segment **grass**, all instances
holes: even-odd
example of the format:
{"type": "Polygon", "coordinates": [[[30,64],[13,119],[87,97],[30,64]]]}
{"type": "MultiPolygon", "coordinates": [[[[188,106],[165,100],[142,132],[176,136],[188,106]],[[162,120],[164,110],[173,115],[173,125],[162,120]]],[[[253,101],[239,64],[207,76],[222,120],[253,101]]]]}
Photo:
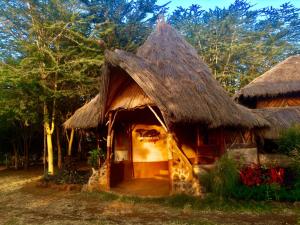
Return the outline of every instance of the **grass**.
{"type": "Polygon", "coordinates": [[[95,198],[99,200],[106,201],[118,201],[127,203],[138,204],[148,203],[153,204],[158,204],[162,206],[170,207],[174,208],[196,210],[217,211],[221,211],[249,213],[265,213],[277,211],[284,209],[289,210],[296,211],[300,213],[300,208],[295,207],[292,203],[285,203],[269,201],[241,201],[230,199],[221,199],[213,195],[208,195],[204,198],[195,197],[186,195],[175,195],[167,197],[152,198],[148,197],[142,197],[121,195],[109,192],[93,192],[91,193],[84,193],[89,197],[95,198]]]}

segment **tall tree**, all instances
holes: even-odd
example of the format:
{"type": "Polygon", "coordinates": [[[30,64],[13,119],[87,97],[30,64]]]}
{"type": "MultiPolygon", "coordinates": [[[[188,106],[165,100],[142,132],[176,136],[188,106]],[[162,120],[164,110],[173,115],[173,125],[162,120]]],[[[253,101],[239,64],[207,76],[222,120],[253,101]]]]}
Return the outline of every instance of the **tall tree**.
{"type": "Polygon", "coordinates": [[[128,51],[133,51],[144,42],[145,39],[152,30],[159,15],[165,14],[168,9],[168,3],[162,5],[158,5],[156,0],[81,0],[82,3],[87,6],[88,10],[87,16],[90,21],[90,30],[92,31],[97,24],[110,23],[114,24],[111,30],[111,35],[102,37],[107,45],[108,48],[115,48],[124,49],[128,51]]]}
{"type": "Polygon", "coordinates": [[[300,49],[299,43],[300,27],[299,9],[288,3],[283,5],[277,9],[272,7],[260,9],[253,9],[252,5],[244,0],[237,0],[227,8],[217,8],[206,11],[198,5],[193,5],[185,9],[180,7],[171,14],[168,21],[183,33],[191,44],[195,46],[199,53],[208,64],[212,70],[213,74],[222,84],[227,90],[233,93],[238,89],[289,55],[296,54],[300,49]]]}
{"type": "MultiPolygon", "coordinates": [[[[29,109],[43,114],[43,126],[47,139],[48,161],[48,172],[53,175],[53,154],[52,137],[58,120],[63,121],[80,101],[84,101],[97,92],[97,78],[100,74],[100,69],[103,63],[105,48],[121,48],[134,51],[141,43],[151,29],[158,14],[163,12],[166,7],[156,5],[156,0],[146,1],[110,1],[48,0],[2,0],[0,4],[0,27],[0,43],[2,67],[11,72],[0,74],[4,77],[13,76],[22,85],[26,83],[29,87],[25,96],[21,94],[20,99],[26,98],[33,102],[34,109],[29,109]],[[13,58],[15,63],[10,63],[9,58],[13,58]]],[[[25,90],[16,86],[17,91],[21,93],[25,90]]],[[[15,104],[13,108],[19,108],[15,104]]]]}
{"type": "Polygon", "coordinates": [[[79,98],[87,95],[91,95],[96,92],[96,82],[103,60],[103,46],[99,45],[98,40],[86,37],[82,30],[86,26],[85,22],[81,17],[81,11],[80,4],[75,1],[57,1],[53,0],[47,1],[31,1],[7,1],[5,9],[6,11],[3,15],[8,17],[10,21],[5,28],[10,32],[20,32],[12,38],[14,43],[22,49],[19,52],[19,63],[15,65],[9,65],[5,63],[7,68],[12,68],[14,74],[24,82],[28,82],[33,88],[28,91],[31,99],[38,99],[36,103],[39,111],[43,113],[44,121],[44,127],[47,137],[48,163],[48,173],[54,174],[53,161],[53,155],[52,136],[55,126],[55,120],[60,110],[57,106],[65,104],[70,100],[75,97],[79,98]]]}

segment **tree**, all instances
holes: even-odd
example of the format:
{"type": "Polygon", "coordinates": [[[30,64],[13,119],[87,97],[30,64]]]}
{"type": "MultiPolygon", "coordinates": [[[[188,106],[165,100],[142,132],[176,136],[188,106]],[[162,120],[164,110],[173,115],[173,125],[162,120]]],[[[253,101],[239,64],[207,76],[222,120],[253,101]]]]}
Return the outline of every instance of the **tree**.
{"type": "Polygon", "coordinates": [[[299,43],[300,27],[299,9],[288,3],[283,5],[277,9],[271,7],[255,10],[246,0],[237,0],[227,8],[217,8],[205,11],[198,5],[193,5],[186,9],[180,7],[171,14],[168,20],[172,24],[184,35],[191,44],[195,46],[199,54],[210,67],[214,75],[229,92],[233,93],[241,87],[247,84],[253,79],[267,70],[275,64],[289,56],[297,53],[300,49],[299,43]]]}
{"type": "Polygon", "coordinates": [[[143,43],[153,28],[159,15],[166,13],[169,2],[161,6],[157,5],[157,0],[87,0],[81,0],[82,3],[87,6],[88,10],[87,18],[89,18],[90,24],[89,30],[92,31],[97,24],[110,23],[114,24],[111,28],[111,35],[102,35],[101,37],[106,43],[108,48],[114,48],[123,49],[129,51],[133,51],[143,43]]]}
{"type": "MultiPolygon", "coordinates": [[[[122,48],[133,51],[142,42],[153,25],[155,17],[164,10],[164,6],[157,6],[155,0],[147,1],[114,1],[44,0],[40,1],[34,0],[2,0],[0,4],[0,24],[3,29],[0,32],[0,47],[5,54],[0,55],[2,59],[2,68],[10,72],[0,75],[6,78],[9,74],[14,76],[21,86],[25,84],[29,86],[25,95],[20,94],[20,99],[25,98],[34,102],[32,111],[37,112],[43,115],[43,126],[47,140],[48,162],[48,172],[53,175],[53,149],[52,138],[57,121],[61,122],[65,120],[68,114],[77,107],[79,102],[84,102],[97,92],[97,78],[100,74],[101,67],[104,59],[104,49],[122,48]],[[10,62],[8,58],[12,58],[15,63],[10,62]]],[[[26,90],[17,85],[16,91],[22,93],[26,90]]],[[[13,104],[13,109],[18,110],[18,106],[13,104]]],[[[60,149],[60,142],[56,141],[58,149],[60,149]]],[[[3,99],[6,103],[9,99],[3,99]]]]}
{"type": "Polygon", "coordinates": [[[48,173],[54,174],[53,163],[53,155],[52,136],[55,126],[55,120],[60,110],[57,106],[65,104],[74,97],[83,97],[89,95],[93,95],[96,91],[96,82],[103,60],[103,46],[99,45],[99,41],[91,38],[86,38],[81,31],[85,25],[85,21],[80,18],[81,10],[74,0],[73,4],[60,1],[50,0],[52,1],[28,1],[24,3],[21,1],[7,1],[5,10],[9,10],[3,16],[10,16],[10,22],[5,28],[11,32],[21,32],[14,39],[13,43],[17,42],[17,45],[23,50],[19,52],[19,62],[15,65],[9,65],[6,62],[7,67],[12,69],[11,73],[22,80],[22,84],[27,82],[32,88],[28,91],[29,99],[34,99],[39,111],[43,114],[43,121],[47,139],[48,161],[48,173]],[[19,30],[17,26],[22,26],[19,30]]]}

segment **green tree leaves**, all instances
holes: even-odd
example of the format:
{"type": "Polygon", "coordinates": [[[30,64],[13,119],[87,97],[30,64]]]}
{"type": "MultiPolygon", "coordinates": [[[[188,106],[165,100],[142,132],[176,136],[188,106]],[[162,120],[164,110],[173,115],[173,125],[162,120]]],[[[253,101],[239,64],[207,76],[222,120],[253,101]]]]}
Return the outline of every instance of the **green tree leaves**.
{"type": "Polygon", "coordinates": [[[206,11],[202,10],[199,5],[193,5],[186,9],[182,8],[176,9],[169,18],[169,22],[185,35],[190,43],[195,46],[199,54],[210,67],[213,74],[229,92],[233,93],[241,87],[247,84],[256,77],[260,75],[275,64],[289,56],[298,53],[300,48],[299,43],[300,28],[299,25],[300,18],[299,17],[300,10],[288,3],[283,5],[277,9],[271,7],[255,10],[246,0],[237,0],[227,8],[217,8],[206,11]]]}

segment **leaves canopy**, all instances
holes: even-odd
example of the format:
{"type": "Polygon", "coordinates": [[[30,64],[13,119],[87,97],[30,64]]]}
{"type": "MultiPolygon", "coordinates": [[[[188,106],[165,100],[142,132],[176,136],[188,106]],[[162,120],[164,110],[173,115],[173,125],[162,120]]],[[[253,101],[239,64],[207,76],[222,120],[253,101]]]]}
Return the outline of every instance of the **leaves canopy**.
{"type": "Polygon", "coordinates": [[[300,49],[300,45],[299,41],[300,37],[300,10],[289,3],[285,3],[279,8],[270,7],[261,9],[254,9],[252,5],[244,0],[237,0],[227,8],[217,8],[206,11],[198,5],[193,5],[186,9],[181,7],[177,8],[168,18],[169,22],[179,30],[188,40],[198,50],[199,54],[210,67],[214,75],[229,92],[233,93],[241,87],[247,84],[252,80],[288,56],[298,53],[300,49]]]}

